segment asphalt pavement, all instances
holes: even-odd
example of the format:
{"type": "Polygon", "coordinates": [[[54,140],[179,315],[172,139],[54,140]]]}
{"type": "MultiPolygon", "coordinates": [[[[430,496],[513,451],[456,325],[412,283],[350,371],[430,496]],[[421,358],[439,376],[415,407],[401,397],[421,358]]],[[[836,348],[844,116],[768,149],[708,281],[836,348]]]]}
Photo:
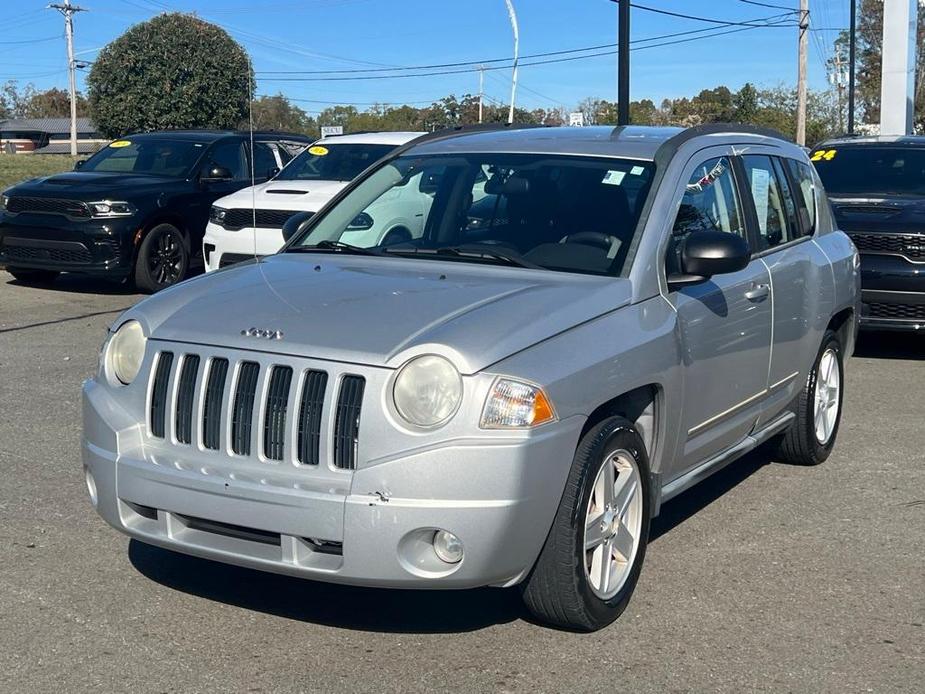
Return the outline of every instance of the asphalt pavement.
{"type": "Polygon", "coordinates": [[[848,367],[844,416],[835,451],[823,466],[808,469],[776,463],[767,451],[759,450],[666,505],[657,521],[639,586],[623,618],[596,634],[575,634],[545,628],[526,620],[515,591],[400,592],[342,587],[260,573],[183,556],[132,541],[103,524],[88,502],[80,467],[80,382],[94,373],[105,326],[140,297],[112,284],[65,276],[50,289],[24,287],[0,270],[0,692],[407,692],[452,690],[482,692],[688,692],[925,692],[925,438],[922,397],[925,374],[925,336],[865,335],[848,367]]]}

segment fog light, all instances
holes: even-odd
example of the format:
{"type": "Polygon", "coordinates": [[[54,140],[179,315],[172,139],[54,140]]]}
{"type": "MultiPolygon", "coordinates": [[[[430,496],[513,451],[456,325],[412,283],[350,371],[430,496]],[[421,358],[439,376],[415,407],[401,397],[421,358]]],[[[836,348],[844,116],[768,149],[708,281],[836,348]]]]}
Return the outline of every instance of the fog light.
{"type": "Polygon", "coordinates": [[[96,507],[98,500],[97,489],[95,480],[89,468],[85,468],[85,483],[93,506],[96,507]]]}
{"type": "Polygon", "coordinates": [[[447,563],[454,564],[460,562],[463,556],[463,546],[461,540],[454,534],[443,530],[439,530],[434,533],[433,542],[434,551],[439,559],[447,563]]]}

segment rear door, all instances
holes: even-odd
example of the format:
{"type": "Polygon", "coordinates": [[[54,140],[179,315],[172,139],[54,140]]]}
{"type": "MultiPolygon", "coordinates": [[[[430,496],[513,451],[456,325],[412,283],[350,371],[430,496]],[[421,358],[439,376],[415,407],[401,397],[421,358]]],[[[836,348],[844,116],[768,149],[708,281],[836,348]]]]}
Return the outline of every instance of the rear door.
{"type": "MultiPolygon", "coordinates": [[[[766,391],[771,348],[770,273],[761,259],[753,259],[745,269],[735,273],[715,276],[707,281],[671,292],[667,297],[677,310],[683,361],[682,437],[685,443],[675,477],[742,440],[753,428],[761,412],[766,391]]],[[[688,236],[704,231],[724,231],[747,237],[745,188],[729,148],[712,148],[698,154],[689,163],[678,191],[679,205],[666,256],[666,273],[678,271],[680,245],[688,236]]]]}

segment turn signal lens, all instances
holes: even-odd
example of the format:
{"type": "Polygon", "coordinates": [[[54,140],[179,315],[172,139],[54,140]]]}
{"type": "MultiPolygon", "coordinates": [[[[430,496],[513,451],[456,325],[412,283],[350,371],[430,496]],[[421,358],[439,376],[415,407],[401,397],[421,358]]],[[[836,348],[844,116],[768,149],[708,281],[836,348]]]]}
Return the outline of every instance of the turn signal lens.
{"type": "Polygon", "coordinates": [[[485,404],[480,425],[484,429],[529,428],[537,426],[557,419],[553,406],[544,391],[537,386],[508,379],[498,379],[493,385],[485,404]]]}

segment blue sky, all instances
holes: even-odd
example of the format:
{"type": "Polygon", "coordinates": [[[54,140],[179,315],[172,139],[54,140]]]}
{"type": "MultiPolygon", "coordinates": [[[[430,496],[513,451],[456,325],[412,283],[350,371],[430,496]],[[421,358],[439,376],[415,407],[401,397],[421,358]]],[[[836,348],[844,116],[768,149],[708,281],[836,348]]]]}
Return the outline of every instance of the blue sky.
{"type": "MultiPolygon", "coordinates": [[[[356,103],[361,110],[370,102],[428,103],[446,94],[478,93],[478,72],[392,79],[302,82],[277,81],[276,70],[325,71],[388,66],[413,66],[504,58],[512,55],[512,36],[503,0],[82,0],[74,2],[90,10],[75,16],[75,44],[79,59],[92,60],[98,50],[131,26],[168,9],[191,12],[222,26],[249,51],[258,75],[258,94],[282,92],[313,113],[323,109],[327,102],[356,103]]],[[[632,51],[632,99],[687,96],[722,83],[735,90],[748,80],[762,86],[796,83],[797,28],[791,25],[783,28],[750,28],[698,41],[632,51]]],[[[5,0],[0,11],[0,81],[12,79],[42,87],[67,87],[63,18],[43,0],[5,0]]],[[[608,0],[514,0],[520,27],[521,56],[616,42],[616,5],[608,0]]],[[[616,56],[608,55],[583,60],[521,67],[517,106],[571,108],[587,95],[615,100],[616,56]]],[[[746,23],[783,12],[736,0],[635,0],[639,4],[682,13],[746,23]]],[[[633,40],[710,28],[710,24],[633,9],[632,34],[633,40]]],[[[836,31],[813,31],[809,51],[810,87],[819,89],[828,86],[823,65],[836,31]]],[[[812,0],[812,25],[820,30],[847,26],[848,0],[812,0]]],[[[485,94],[505,103],[509,97],[510,70],[486,71],[485,94]]],[[[760,0],[774,6],[798,7],[798,0],[760,0]]],[[[736,27],[716,27],[716,33],[736,27]]]]}

